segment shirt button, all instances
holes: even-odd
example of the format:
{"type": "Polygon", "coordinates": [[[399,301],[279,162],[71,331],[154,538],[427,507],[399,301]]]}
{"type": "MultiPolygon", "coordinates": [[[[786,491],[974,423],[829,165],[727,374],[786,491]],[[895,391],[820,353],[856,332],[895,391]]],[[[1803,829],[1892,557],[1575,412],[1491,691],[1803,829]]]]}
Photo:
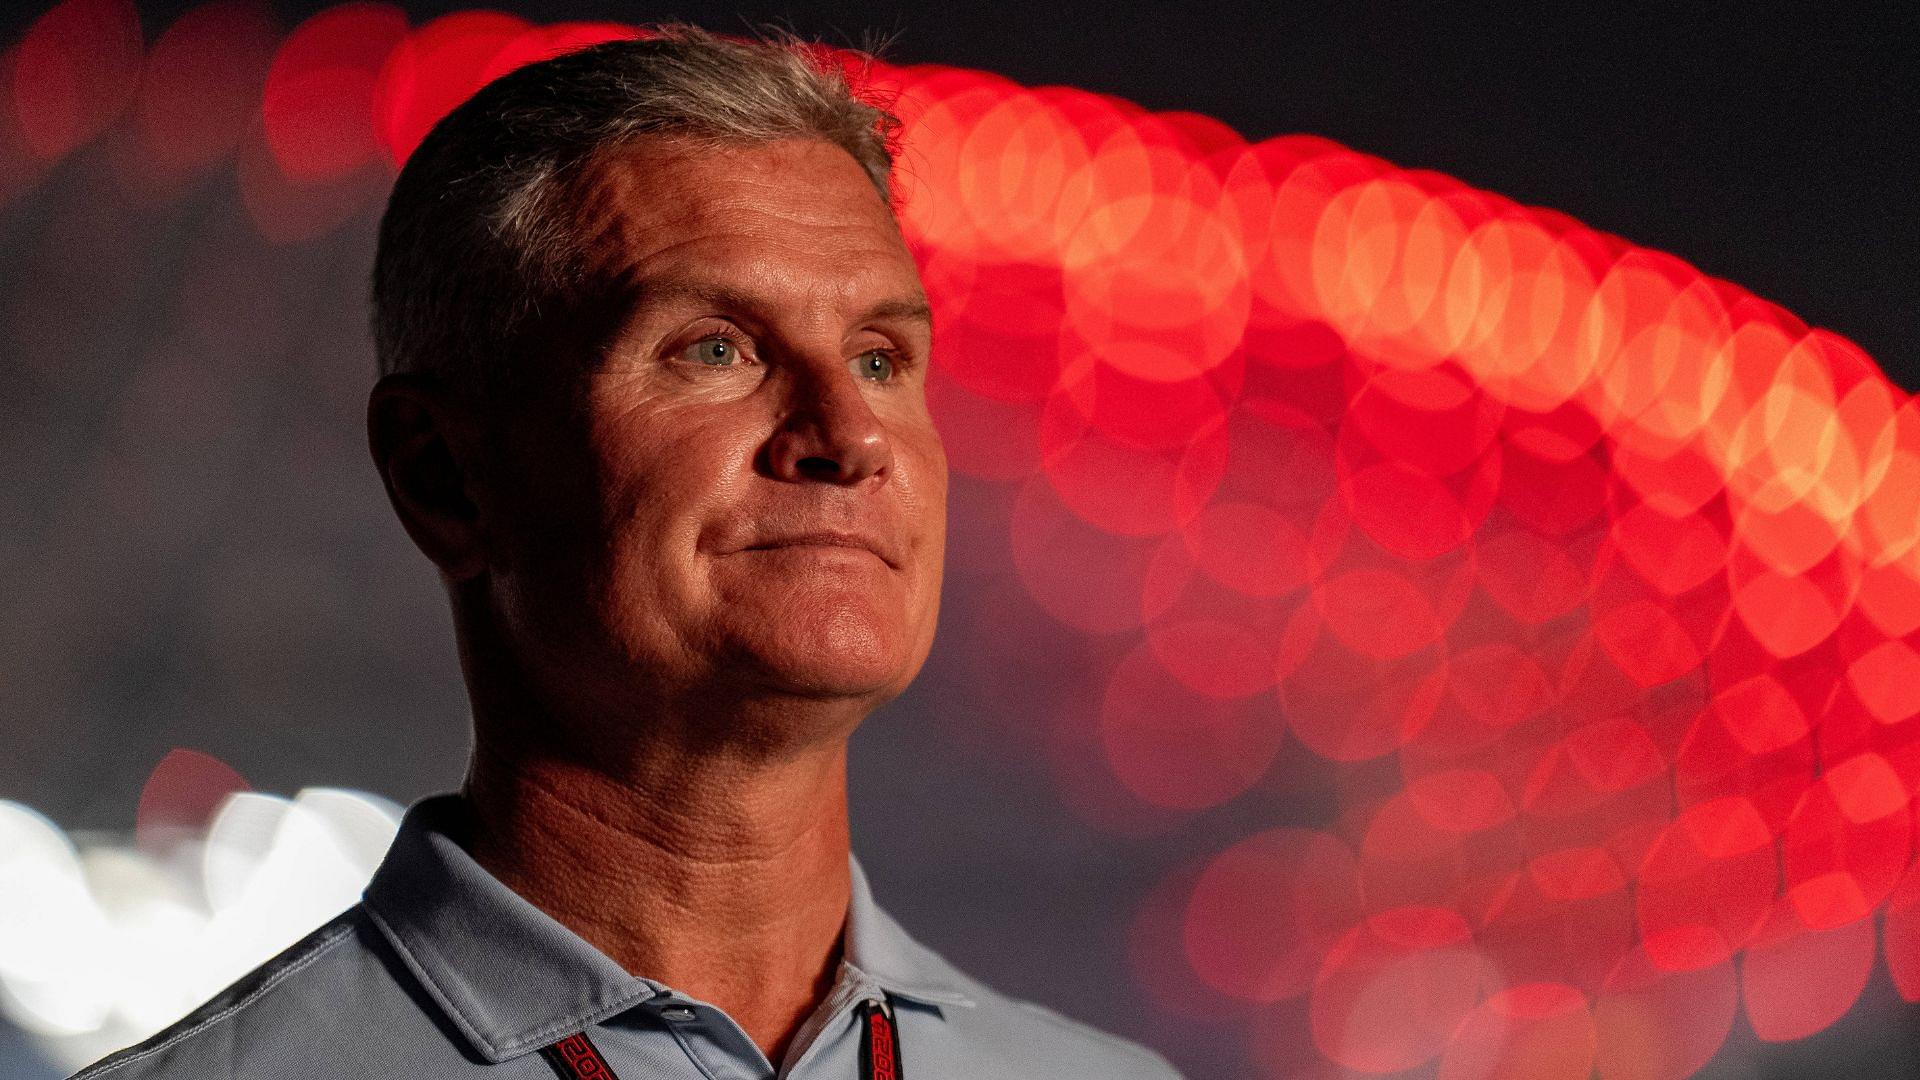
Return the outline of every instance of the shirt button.
{"type": "Polygon", "coordinates": [[[696,1014],[692,1008],[684,1005],[671,1005],[664,1007],[661,1011],[662,1016],[671,1021],[682,1022],[694,1019],[696,1014]]]}

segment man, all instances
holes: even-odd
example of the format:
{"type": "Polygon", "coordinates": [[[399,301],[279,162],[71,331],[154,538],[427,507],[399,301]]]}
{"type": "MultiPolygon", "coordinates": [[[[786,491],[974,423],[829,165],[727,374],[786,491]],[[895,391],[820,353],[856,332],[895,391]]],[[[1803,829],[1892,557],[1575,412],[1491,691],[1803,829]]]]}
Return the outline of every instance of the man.
{"type": "Polygon", "coordinates": [[[437,126],[401,171],[382,224],[372,292],[381,377],[369,404],[370,449],[404,528],[439,570],[450,598],[474,722],[474,749],[462,791],[416,802],[361,902],[167,1030],[82,1072],[83,1078],[655,1078],[1166,1078],[1176,1074],[1157,1054],[984,987],[915,942],[874,903],[848,842],[845,744],[863,717],[910,684],[934,637],[944,546],[945,459],[923,395],[931,332],[926,298],[887,201],[890,120],[793,44],[726,41],[686,27],[525,67],[491,84],[437,126]]]}

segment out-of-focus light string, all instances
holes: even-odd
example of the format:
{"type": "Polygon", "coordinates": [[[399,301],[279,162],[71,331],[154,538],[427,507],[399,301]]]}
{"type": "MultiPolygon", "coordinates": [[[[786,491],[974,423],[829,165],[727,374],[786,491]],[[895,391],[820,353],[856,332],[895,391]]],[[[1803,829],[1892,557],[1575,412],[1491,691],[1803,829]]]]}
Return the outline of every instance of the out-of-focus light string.
{"type": "MultiPolygon", "coordinates": [[[[1213,119],[938,65],[900,66],[830,54],[901,120],[897,200],[940,326],[928,393],[955,469],[1005,496],[1004,558],[1025,602],[1114,651],[1048,735],[1061,796],[1091,823],[1126,833],[1168,831],[1235,799],[1258,798],[1287,746],[1310,750],[1333,779],[1327,820],[1252,834],[1173,874],[1140,905],[1135,974],[1165,1009],[1243,1018],[1261,1053],[1310,1039],[1323,1067],[1383,1074],[1428,1065],[1444,1077],[1685,1077],[1713,1056],[1741,1011],[1760,1038],[1790,1040],[1823,1030],[1854,1003],[1878,959],[1906,998],[1920,1001],[1920,882],[1914,878],[1914,786],[1920,783],[1920,420],[1911,401],[1853,344],[1679,260],[1425,170],[1404,169],[1309,135],[1248,142],[1213,119]]],[[[256,227],[275,242],[311,241],[377,203],[394,169],[444,111],[513,65],[634,31],[608,23],[536,26],[497,11],[452,13],[417,27],[384,3],[344,3],[277,37],[247,5],[214,3],[187,14],[148,45],[126,0],[66,0],[0,58],[0,201],[89,143],[111,137],[129,187],[161,197],[231,164],[256,227]]],[[[1019,634],[980,634],[973,663],[1013,662],[1019,634]]]]}
{"type": "MultiPolygon", "coordinates": [[[[0,1009],[70,1070],[157,1031],[355,902],[397,829],[400,807],[378,796],[339,789],[307,788],[291,799],[244,791],[225,791],[212,817],[193,824],[143,820],[138,843],[129,844],[98,836],[68,836],[43,816],[17,803],[0,800],[0,1009]]],[[[195,777],[175,777],[175,791],[192,791],[195,777]]]]}

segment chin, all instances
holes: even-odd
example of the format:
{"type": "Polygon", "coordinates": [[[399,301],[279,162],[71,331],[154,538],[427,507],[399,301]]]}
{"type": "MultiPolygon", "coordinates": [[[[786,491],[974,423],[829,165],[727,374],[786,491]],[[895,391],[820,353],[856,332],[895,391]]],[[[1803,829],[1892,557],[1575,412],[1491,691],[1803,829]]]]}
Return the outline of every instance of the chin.
{"type": "Polygon", "coordinates": [[[867,604],[852,602],[783,605],[786,617],[736,639],[766,680],[806,696],[854,698],[866,697],[884,700],[902,691],[915,674],[910,635],[899,620],[879,617],[867,604]]]}

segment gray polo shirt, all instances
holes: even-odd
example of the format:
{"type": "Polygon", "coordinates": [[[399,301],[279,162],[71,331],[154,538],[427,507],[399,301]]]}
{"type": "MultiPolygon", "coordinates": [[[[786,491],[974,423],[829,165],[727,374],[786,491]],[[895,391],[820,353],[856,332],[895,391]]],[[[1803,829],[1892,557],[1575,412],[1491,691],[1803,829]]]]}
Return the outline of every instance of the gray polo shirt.
{"type": "Polygon", "coordinates": [[[763,1080],[854,1080],[859,1076],[862,1002],[882,995],[893,1006],[903,1080],[974,1080],[1043,1077],[1053,1080],[1178,1080],[1179,1074],[1156,1053],[1027,1002],[1007,998],[969,977],[914,940],[875,903],[858,861],[852,859],[852,894],[841,964],[832,990],[802,1025],[777,1070],[731,1017],[717,1007],[631,973],[492,877],[451,838],[462,810],[458,795],[442,794],[415,802],[359,904],[319,928],[168,1028],[81,1071],[75,1079],[151,1080],[556,1080],[556,1069],[542,1049],[583,1030],[620,1080],[763,1080]]]}

